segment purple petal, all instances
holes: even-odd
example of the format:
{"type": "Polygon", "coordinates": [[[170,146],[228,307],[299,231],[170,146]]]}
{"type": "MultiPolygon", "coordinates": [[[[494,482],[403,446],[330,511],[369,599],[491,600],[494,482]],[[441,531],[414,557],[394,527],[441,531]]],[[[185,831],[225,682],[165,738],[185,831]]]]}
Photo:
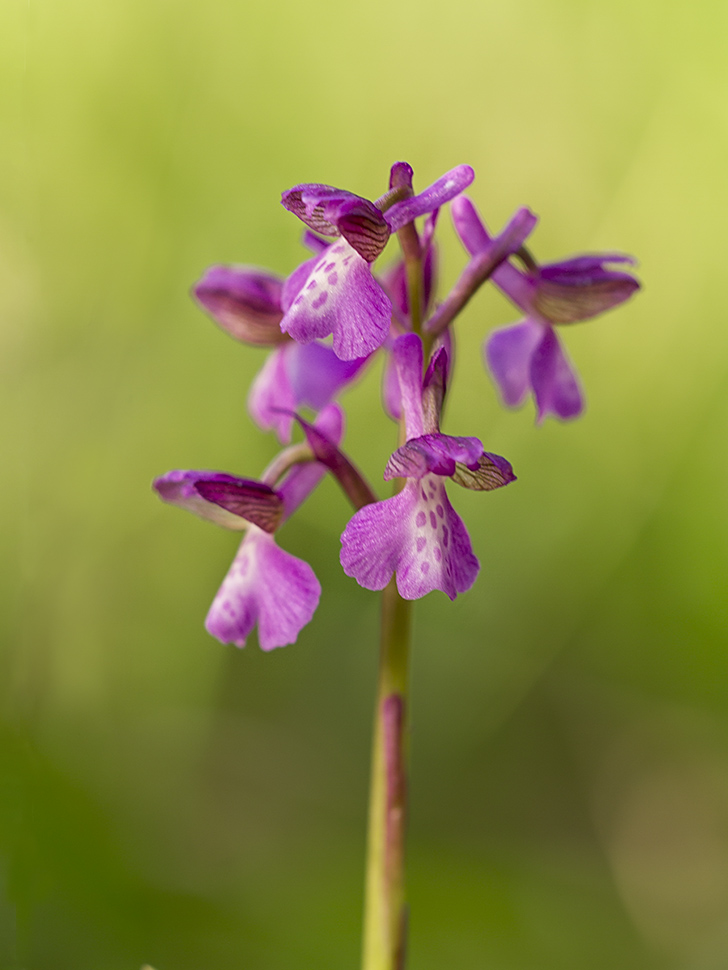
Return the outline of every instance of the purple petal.
{"type": "Polygon", "coordinates": [[[271,353],[252,383],[248,397],[248,410],[255,423],[263,430],[274,430],[282,443],[289,443],[291,438],[292,420],[291,413],[297,408],[297,401],[289,374],[287,362],[296,345],[291,342],[271,353]]]}
{"type": "Polygon", "coordinates": [[[455,474],[451,476],[453,481],[457,484],[468,489],[478,491],[490,491],[504,486],[516,480],[511,464],[504,458],[495,454],[485,452],[480,458],[475,469],[462,464],[458,464],[455,474]]]}
{"type": "Polygon", "coordinates": [[[283,502],[279,495],[265,483],[245,480],[221,481],[217,476],[213,479],[207,478],[196,480],[195,489],[205,501],[210,502],[256,526],[266,532],[273,533],[280,523],[283,510],[283,502]]]}
{"type": "Polygon", "coordinates": [[[322,253],[329,249],[331,243],[326,244],[319,254],[305,261],[296,268],[284,282],[281,299],[282,308],[285,314],[287,313],[294,301],[309,278],[314,267],[318,262],[322,253]]]}
{"type": "Polygon", "coordinates": [[[317,232],[330,236],[339,236],[339,231],[335,222],[336,207],[347,201],[366,201],[353,193],[327,185],[311,183],[298,185],[282,193],[281,204],[300,219],[310,228],[317,232]],[[327,218],[327,208],[334,218],[327,218]]]}
{"type": "Polygon", "coordinates": [[[601,255],[576,257],[551,264],[540,266],[534,304],[540,314],[555,323],[571,323],[588,319],[625,301],[641,287],[638,282],[630,273],[606,269],[604,264],[610,262],[633,263],[632,258],[622,254],[605,254],[601,255]]]}
{"type": "Polygon", "coordinates": [[[316,263],[307,281],[295,299],[281,322],[281,329],[300,343],[306,343],[333,333],[333,348],[338,357],[344,360],[366,357],[380,346],[388,336],[392,305],[380,286],[373,280],[368,263],[343,239],[329,247],[316,263]]]}
{"type": "Polygon", "coordinates": [[[321,591],[320,585],[309,565],[279,548],[272,537],[252,527],[244,539],[206,617],[206,629],[221,642],[243,647],[248,636],[257,622],[259,647],[266,651],[295,642],[299,632],[311,619],[318,605],[321,591]]]}
{"type": "MultiPolygon", "coordinates": [[[[318,461],[294,466],[280,485],[276,489],[284,504],[284,521],[289,518],[293,513],[315,488],[327,472],[327,468],[318,461]]],[[[337,445],[341,442],[344,431],[344,414],[339,405],[333,403],[326,406],[316,418],[314,425],[332,444],[337,445]]]]}
{"type": "Polygon", "coordinates": [[[475,173],[469,165],[460,165],[443,176],[421,193],[393,205],[386,214],[386,218],[393,233],[418,217],[431,212],[454,198],[472,183],[475,173]]]}
{"type": "Polygon", "coordinates": [[[382,403],[387,414],[395,421],[399,421],[402,415],[402,404],[399,380],[395,361],[392,353],[387,353],[382,378],[382,403]]]}
{"type": "Polygon", "coordinates": [[[451,599],[473,586],[480,565],[473,554],[468,534],[461,520],[450,504],[441,481],[431,475],[418,482],[409,481],[401,492],[389,499],[366,506],[355,514],[348,524],[342,536],[341,564],[346,574],[355,578],[360,585],[371,590],[382,590],[396,571],[398,591],[406,599],[418,599],[434,589],[440,589],[451,599]]]}
{"type": "Polygon", "coordinates": [[[240,489],[245,494],[254,493],[265,516],[280,514],[281,499],[269,487],[257,482],[240,478],[224,473],[202,470],[174,470],[156,479],[153,483],[153,487],[161,499],[169,504],[178,506],[206,520],[229,529],[239,531],[245,529],[250,521],[205,496],[198,486],[206,484],[213,487],[230,486],[240,489]]]}
{"type": "Polygon", "coordinates": [[[304,233],[302,239],[303,245],[310,250],[317,256],[325,250],[330,245],[330,241],[324,239],[307,229],[304,233]]]}
{"type": "Polygon", "coordinates": [[[514,407],[520,405],[531,386],[531,363],[534,352],[549,330],[548,326],[536,320],[527,319],[518,324],[494,331],[487,340],[484,346],[486,362],[492,376],[499,388],[502,399],[507,406],[514,407]]]}
{"type": "Polygon", "coordinates": [[[276,276],[250,267],[217,265],[208,269],[193,291],[196,300],[224,330],[241,342],[258,345],[274,345],[288,339],[281,333],[279,325],[283,315],[281,303],[283,281],[276,276]]]}
{"type": "Polygon", "coordinates": [[[354,249],[370,263],[381,253],[389,237],[389,227],[381,212],[372,202],[358,195],[326,185],[312,184],[297,186],[282,194],[282,204],[312,229],[329,236],[343,235],[354,249]]]}
{"type": "Polygon", "coordinates": [[[294,344],[287,356],[287,367],[297,409],[302,404],[318,411],[326,404],[344,387],[356,378],[367,363],[369,358],[341,361],[331,348],[317,341],[306,345],[294,344]]]}
{"type": "Polygon", "coordinates": [[[423,349],[420,337],[413,333],[399,336],[393,346],[392,355],[396,365],[400,388],[400,395],[404,412],[408,438],[421,436],[424,432],[424,418],[422,404],[422,383],[423,349]]]}
{"type": "Polygon", "coordinates": [[[439,424],[442,407],[447,388],[447,381],[450,369],[449,354],[452,344],[448,329],[447,336],[441,342],[446,344],[433,352],[423,381],[422,402],[425,430],[429,433],[439,432],[439,424]]]}
{"type": "Polygon", "coordinates": [[[385,247],[390,235],[389,227],[380,210],[367,200],[349,201],[339,208],[336,220],[340,233],[359,254],[368,262],[373,262],[381,253],[385,247]]]}
{"type": "Polygon", "coordinates": [[[558,338],[553,328],[548,328],[542,340],[534,352],[531,363],[531,381],[536,399],[539,424],[547,414],[552,413],[563,419],[574,418],[582,412],[584,406],[582,395],[577,377],[561,346],[558,338]]]}
{"type": "Polygon", "coordinates": [[[455,437],[438,433],[425,435],[409,440],[392,454],[388,462],[383,476],[386,481],[398,477],[419,479],[431,473],[442,476],[451,476],[455,474],[457,462],[475,470],[483,453],[483,446],[479,439],[472,437],[455,437]]]}

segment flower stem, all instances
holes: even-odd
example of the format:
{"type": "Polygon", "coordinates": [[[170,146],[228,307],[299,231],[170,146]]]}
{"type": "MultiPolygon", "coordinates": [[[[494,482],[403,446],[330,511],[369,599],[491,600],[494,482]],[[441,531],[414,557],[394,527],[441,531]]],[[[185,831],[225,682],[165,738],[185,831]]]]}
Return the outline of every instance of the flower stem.
{"type": "Polygon", "coordinates": [[[400,597],[394,576],[383,592],[382,607],[380,664],[375,716],[369,814],[365,899],[363,970],[403,970],[405,961],[406,927],[406,912],[404,888],[404,845],[407,789],[406,778],[408,712],[407,707],[411,603],[400,597]]]}

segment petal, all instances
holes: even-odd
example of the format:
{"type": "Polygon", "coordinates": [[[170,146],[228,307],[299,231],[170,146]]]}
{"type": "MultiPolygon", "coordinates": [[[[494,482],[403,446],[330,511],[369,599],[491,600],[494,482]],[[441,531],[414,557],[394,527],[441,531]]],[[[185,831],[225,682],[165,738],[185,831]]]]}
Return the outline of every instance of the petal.
{"type": "Polygon", "coordinates": [[[603,266],[607,262],[633,263],[632,258],[622,254],[605,254],[590,256],[576,257],[540,267],[534,303],[537,310],[545,317],[555,323],[571,323],[588,319],[625,301],[641,287],[638,281],[629,273],[607,269],[603,266]]]}
{"type": "Polygon", "coordinates": [[[575,418],[584,410],[583,398],[577,377],[561,346],[558,338],[553,328],[548,328],[542,340],[534,352],[531,363],[531,381],[536,399],[539,424],[549,412],[563,419],[575,418]]]}
{"type": "Polygon", "coordinates": [[[291,342],[271,353],[252,383],[248,397],[248,410],[255,423],[263,430],[274,430],[282,443],[288,443],[291,439],[292,419],[291,412],[295,411],[297,403],[293,387],[289,375],[287,360],[297,346],[291,342]]]}
{"type": "MultiPolygon", "coordinates": [[[[315,488],[327,472],[327,468],[318,461],[294,466],[281,484],[277,486],[277,491],[284,504],[284,521],[290,517],[293,513],[315,488]]],[[[339,405],[333,403],[326,406],[317,417],[313,426],[324,435],[334,445],[338,445],[342,439],[344,431],[344,414],[339,405]]]]}
{"type": "Polygon", "coordinates": [[[502,399],[507,406],[514,407],[520,405],[531,385],[531,360],[534,352],[549,328],[538,321],[527,319],[518,324],[494,331],[484,345],[486,362],[492,376],[499,388],[502,399]]]}
{"type": "Polygon", "coordinates": [[[300,343],[307,343],[316,338],[322,338],[333,332],[333,350],[342,360],[351,360],[367,356],[380,346],[388,336],[392,305],[381,288],[372,277],[369,265],[346,241],[340,240],[329,247],[316,262],[308,279],[281,322],[281,329],[300,343]]]}
{"type": "Polygon", "coordinates": [[[479,569],[478,559],[473,555],[468,534],[461,520],[450,504],[440,480],[431,476],[416,482],[408,482],[403,490],[391,498],[365,507],[353,516],[342,536],[341,564],[346,574],[355,578],[364,588],[382,590],[396,571],[398,591],[406,599],[418,599],[434,589],[441,589],[451,600],[472,586],[479,569]]]}
{"type": "Polygon", "coordinates": [[[201,479],[195,482],[195,489],[205,501],[210,502],[256,526],[266,532],[273,533],[280,523],[283,510],[283,503],[279,495],[265,483],[245,480],[222,481],[217,478],[211,479],[201,479]]]}
{"type": "Polygon", "coordinates": [[[390,235],[389,227],[380,210],[367,200],[359,200],[355,202],[351,201],[340,207],[336,221],[340,233],[359,254],[368,262],[373,262],[381,253],[385,247],[390,235]]]}
{"type": "Polygon", "coordinates": [[[279,548],[272,537],[252,527],[242,543],[233,563],[214,600],[205,622],[208,632],[222,642],[242,647],[256,623],[258,624],[258,639],[261,649],[268,650],[295,642],[299,632],[311,619],[318,605],[321,591],[320,585],[309,565],[279,548]]]}
{"type": "Polygon", "coordinates": [[[224,473],[202,470],[174,470],[156,479],[152,486],[163,501],[185,509],[206,520],[229,529],[240,531],[248,527],[249,523],[260,519],[260,524],[270,523],[280,516],[282,500],[270,487],[259,482],[240,478],[224,473]],[[231,488],[238,490],[238,496],[247,498],[246,517],[211,498],[204,495],[205,485],[213,489],[231,488]]]}
{"type": "Polygon", "coordinates": [[[383,476],[386,481],[397,477],[421,479],[429,474],[444,476],[455,475],[457,463],[461,463],[470,468],[477,469],[480,458],[483,454],[483,446],[479,439],[472,437],[456,437],[437,433],[424,435],[409,440],[392,454],[388,462],[383,476]]]}
{"type": "Polygon", "coordinates": [[[485,452],[480,458],[476,468],[470,467],[464,464],[458,464],[456,471],[451,477],[455,483],[470,490],[481,491],[489,491],[506,485],[516,480],[511,464],[504,458],[495,454],[485,452]]]}
{"type": "Polygon", "coordinates": [[[422,404],[422,382],[423,352],[422,341],[418,335],[413,333],[400,336],[394,343],[392,353],[396,365],[400,388],[400,393],[406,424],[408,438],[421,436],[424,432],[424,418],[422,404]]]}
{"type": "Polygon", "coordinates": [[[368,361],[367,357],[346,361],[340,360],[329,346],[315,341],[307,345],[294,344],[287,356],[287,368],[297,409],[302,404],[318,411],[334,397],[339,391],[356,378],[368,361]]]}
{"type": "Polygon", "coordinates": [[[428,214],[454,198],[472,183],[475,173],[469,165],[461,165],[448,172],[421,193],[393,205],[386,213],[386,218],[392,231],[396,231],[406,224],[411,222],[417,217],[428,214]]]}
{"type": "Polygon", "coordinates": [[[278,277],[263,271],[248,267],[216,265],[208,269],[192,291],[196,300],[224,330],[241,342],[260,345],[274,345],[288,339],[281,333],[279,325],[283,315],[281,304],[283,281],[278,277]]]}
{"type": "Polygon", "coordinates": [[[312,229],[329,236],[343,235],[357,252],[370,263],[379,255],[386,244],[390,233],[388,225],[381,211],[370,201],[353,193],[326,185],[310,184],[297,186],[282,194],[282,204],[312,229]]]}
{"type": "Polygon", "coordinates": [[[422,400],[422,406],[424,418],[424,427],[428,433],[439,432],[439,422],[447,385],[450,368],[450,354],[452,347],[452,341],[448,328],[441,339],[442,346],[433,352],[423,381],[422,400]]]}
{"type": "Polygon", "coordinates": [[[395,421],[399,421],[402,415],[402,404],[399,380],[395,361],[393,355],[390,353],[386,355],[382,379],[382,398],[383,406],[387,414],[395,421]]]}

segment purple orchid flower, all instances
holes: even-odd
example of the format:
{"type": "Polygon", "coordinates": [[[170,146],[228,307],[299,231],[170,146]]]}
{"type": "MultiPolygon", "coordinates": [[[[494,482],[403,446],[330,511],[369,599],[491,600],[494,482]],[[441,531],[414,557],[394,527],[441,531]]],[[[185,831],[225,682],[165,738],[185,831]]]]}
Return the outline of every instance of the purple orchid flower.
{"type": "MultiPolygon", "coordinates": [[[[522,272],[507,261],[495,270],[492,278],[505,295],[526,313],[526,318],[517,324],[496,330],[488,338],[484,347],[485,360],[507,406],[515,407],[521,404],[530,389],[535,395],[538,424],[550,413],[564,420],[574,418],[583,412],[584,400],[577,375],[561,345],[553,326],[587,320],[625,301],[639,289],[639,282],[630,273],[606,268],[611,263],[635,265],[632,258],[619,252],[574,257],[552,264],[528,266],[528,272],[522,272]]],[[[472,254],[481,252],[493,243],[469,198],[461,197],[453,202],[451,210],[455,227],[466,249],[472,254]]]]}
{"type": "Polygon", "coordinates": [[[478,438],[446,436],[439,431],[439,418],[446,387],[448,356],[443,348],[433,356],[423,382],[423,346],[417,334],[405,334],[397,339],[392,352],[396,364],[408,441],[389,458],[384,479],[405,478],[405,485],[394,497],[362,507],[351,519],[342,536],[341,564],[346,574],[355,578],[365,589],[382,590],[395,572],[398,590],[404,599],[417,599],[438,588],[451,599],[470,588],[480,570],[466,528],[448,500],[443,479],[449,477],[461,485],[477,490],[491,490],[515,480],[511,465],[502,457],[485,452],[478,438]]]}
{"type": "MultiPolygon", "coordinates": [[[[350,192],[319,184],[299,185],[283,193],[282,204],[313,230],[336,238],[318,258],[303,265],[289,280],[295,296],[286,288],[283,294],[284,316],[280,328],[302,344],[333,334],[333,350],[343,361],[366,357],[381,346],[389,335],[392,306],[389,297],[372,276],[371,264],[379,256],[391,235],[418,217],[431,213],[463,191],[473,181],[474,173],[470,166],[462,165],[449,172],[418,195],[411,195],[394,203],[385,213],[374,203],[350,192]]],[[[411,187],[411,167],[398,162],[392,169],[389,191],[411,187]]]]}
{"type": "MultiPolygon", "coordinates": [[[[366,358],[342,362],[331,348],[317,341],[304,345],[298,344],[279,329],[284,315],[283,302],[285,292],[291,293],[296,285],[267,272],[250,267],[216,265],[207,270],[192,292],[198,302],[223,329],[240,342],[274,348],[252,384],[248,399],[248,408],[252,418],[262,430],[274,430],[282,444],[291,440],[292,414],[304,405],[318,412],[359,374],[367,362],[366,358]]],[[[307,232],[304,242],[316,251],[324,250],[328,244],[307,232]]]]}
{"type": "MultiPolygon", "coordinates": [[[[315,461],[292,466],[282,482],[274,487],[264,482],[239,478],[223,473],[207,471],[172,471],[154,481],[153,487],[164,501],[179,506],[221,526],[246,534],[208,613],[205,623],[206,629],[221,642],[242,646],[257,623],[259,646],[265,651],[295,642],[300,631],[311,619],[318,605],[321,587],[310,565],[280,549],[273,535],[313,490],[326,472],[325,465],[315,461]]],[[[330,404],[321,411],[314,426],[327,439],[338,444],[343,434],[343,413],[337,404],[330,404]]]]}

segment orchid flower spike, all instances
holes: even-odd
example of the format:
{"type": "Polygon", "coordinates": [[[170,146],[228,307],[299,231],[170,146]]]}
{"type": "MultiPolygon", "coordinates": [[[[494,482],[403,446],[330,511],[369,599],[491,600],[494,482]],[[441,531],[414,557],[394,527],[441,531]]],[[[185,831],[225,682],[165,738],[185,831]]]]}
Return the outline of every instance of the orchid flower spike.
{"type": "MultiPolygon", "coordinates": [[[[529,261],[527,272],[522,272],[509,262],[502,263],[493,274],[493,280],[506,296],[527,315],[517,324],[495,330],[484,344],[485,360],[505,404],[511,407],[519,406],[529,391],[533,392],[536,402],[538,423],[550,413],[561,419],[575,418],[583,412],[584,402],[578,378],[556,334],[555,326],[587,320],[625,301],[639,289],[640,284],[630,273],[607,268],[608,264],[635,264],[631,257],[618,252],[572,257],[553,264],[538,265],[529,261]]],[[[470,200],[462,196],[452,202],[451,212],[456,229],[466,249],[473,255],[488,248],[493,242],[470,200]]]]}
{"type": "Polygon", "coordinates": [[[433,356],[423,381],[423,345],[417,334],[405,334],[396,340],[393,350],[408,441],[391,456],[384,472],[384,479],[404,478],[404,486],[394,497],[362,507],[351,519],[342,535],[341,564],[346,574],[355,578],[360,585],[371,590],[383,590],[395,572],[398,590],[404,599],[417,599],[438,588],[451,599],[473,586],[479,569],[466,528],[449,501],[443,484],[446,477],[465,487],[483,491],[500,487],[516,479],[509,462],[499,456],[485,452],[478,438],[448,436],[439,431],[439,419],[447,382],[448,356],[444,347],[433,356]]]}
{"type": "MultiPolygon", "coordinates": [[[[152,485],[162,500],[185,509],[228,529],[245,532],[241,545],[208,613],[205,623],[208,632],[222,642],[242,647],[257,624],[259,646],[265,651],[295,642],[300,631],[311,619],[318,605],[321,587],[310,565],[281,549],[273,535],[314,489],[326,472],[326,466],[316,461],[292,465],[280,485],[244,479],[223,473],[206,471],[172,471],[156,479],[152,485]]],[[[329,440],[338,443],[343,435],[343,413],[337,404],[329,404],[318,416],[314,426],[329,440]]]]}

